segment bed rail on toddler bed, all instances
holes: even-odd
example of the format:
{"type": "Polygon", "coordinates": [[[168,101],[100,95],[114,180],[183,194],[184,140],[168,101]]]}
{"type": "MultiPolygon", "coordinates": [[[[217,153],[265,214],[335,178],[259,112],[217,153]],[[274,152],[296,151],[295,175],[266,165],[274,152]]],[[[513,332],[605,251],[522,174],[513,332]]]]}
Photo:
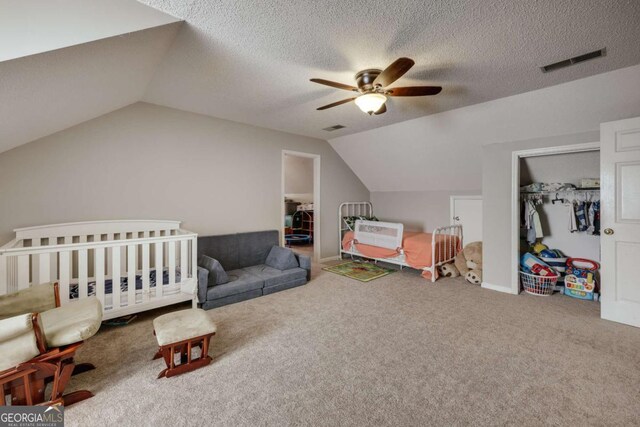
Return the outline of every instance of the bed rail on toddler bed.
{"type": "Polygon", "coordinates": [[[0,295],[11,293],[42,283],[57,281],[60,287],[61,305],[74,299],[95,295],[102,304],[104,312],[103,319],[109,319],[189,300],[196,304],[197,272],[197,234],[181,229],[179,221],[139,220],[117,220],[83,222],[49,225],[15,229],[16,238],[0,248],[0,295]]]}
{"type": "MultiPolygon", "coordinates": [[[[411,267],[406,261],[404,251],[400,248],[398,255],[390,258],[374,258],[361,254],[356,247],[352,244],[348,250],[341,245],[345,233],[351,231],[357,232],[362,230],[356,230],[355,223],[350,220],[354,217],[373,218],[373,208],[371,202],[345,202],[340,205],[338,210],[339,232],[339,253],[341,257],[345,254],[362,257],[405,267],[411,267]]],[[[454,260],[457,253],[462,247],[463,234],[461,225],[451,225],[437,228],[431,232],[431,261],[430,265],[421,269],[422,271],[429,272],[431,281],[435,281],[438,267],[454,260]]],[[[403,225],[398,223],[371,222],[364,220],[359,223],[372,228],[364,232],[382,232],[380,228],[392,228],[396,229],[394,236],[402,242],[403,225]]],[[[394,240],[387,236],[383,236],[380,240],[394,240]]],[[[381,246],[393,249],[394,244],[381,246]]],[[[369,245],[376,240],[375,236],[370,239],[369,245]]]]}

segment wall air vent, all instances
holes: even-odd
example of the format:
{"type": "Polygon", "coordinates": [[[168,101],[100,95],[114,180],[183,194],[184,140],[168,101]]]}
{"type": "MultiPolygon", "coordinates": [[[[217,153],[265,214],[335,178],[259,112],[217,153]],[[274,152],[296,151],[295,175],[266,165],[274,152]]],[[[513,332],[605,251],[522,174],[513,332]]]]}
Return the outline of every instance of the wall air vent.
{"type": "Polygon", "coordinates": [[[322,129],[329,132],[330,132],[344,128],[346,127],[343,125],[338,124],[336,125],[325,128],[322,129]]]}
{"type": "Polygon", "coordinates": [[[553,71],[583,62],[589,60],[604,56],[606,55],[606,48],[601,49],[581,55],[571,58],[547,65],[540,67],[542,72],[546,73],[553,71]]]}

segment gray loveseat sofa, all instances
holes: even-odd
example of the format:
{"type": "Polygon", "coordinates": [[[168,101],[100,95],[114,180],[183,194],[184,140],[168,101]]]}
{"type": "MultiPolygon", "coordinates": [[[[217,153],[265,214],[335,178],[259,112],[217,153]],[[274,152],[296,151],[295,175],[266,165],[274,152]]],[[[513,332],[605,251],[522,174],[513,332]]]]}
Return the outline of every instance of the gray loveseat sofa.
{"type": "MultiPolygon", "coordinates": [[[[198,259],[203,260],[203,254],[218,261],[221,265],[229,279],[228,283],[216,284],[216,272],[203,267],[200,260],[198,270],[198,296],[199,306],[205,309],[209,309],[265,295],[305,284],[310,279],[311,261],[309,257],[302,255],[294,254],[296,267],[280,270],[266,265],[267,259],[273,247],[279,245],[279,235],[277,230],[265,231],[213,236],[198,237],[198,259]]],[[[288,255],[289,249],[279,249],[280,254],[288,255]]]]}

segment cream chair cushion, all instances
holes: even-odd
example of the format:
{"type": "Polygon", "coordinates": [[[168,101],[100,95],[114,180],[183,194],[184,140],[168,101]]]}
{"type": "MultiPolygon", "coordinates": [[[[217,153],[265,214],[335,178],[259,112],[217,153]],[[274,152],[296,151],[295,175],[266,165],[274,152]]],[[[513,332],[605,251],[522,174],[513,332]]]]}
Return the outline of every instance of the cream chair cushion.
{"type": "Polygon", "coordinates": [[[102,307],[98,299],[94,297],[90,297],[70,302],[60,307],[40,313],[41,326],[47,346],[50,348],[63,346],[86,340],[95,334],[99,329],[102,319],[102,307]]]}
{"type": "Polygon", "coordinates": [[[29,288],[10,294],[0,296],[0,319],[11,317],[26,313],[38,313],[55,308],[55,292],[53,283],[47,283],[29,287],[29,288]]]}
{"type": "Polygon", "coordinates": [[[194,338],[214,333],[216,332],[216,325],[203,309],[188,309],[162,315],[154,319],[153,324],[158,344],[162,346],[194,338]]]}
{"type": "Polygon", "coordinates": [[[32,317],[32,313],[28,313],[0,320],[0,371],[3,371],[38,356],[40,352],[37,345],[36,336],[33,329],[32,317]]]}

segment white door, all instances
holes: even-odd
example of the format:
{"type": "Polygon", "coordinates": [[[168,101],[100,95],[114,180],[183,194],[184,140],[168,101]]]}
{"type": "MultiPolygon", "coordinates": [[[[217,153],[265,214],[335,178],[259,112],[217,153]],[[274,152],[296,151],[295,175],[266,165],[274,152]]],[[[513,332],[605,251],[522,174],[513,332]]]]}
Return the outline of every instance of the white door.
{"type": "Polygon", "coordinates": [[[456,225],[461,224],[463,227],[463,244],[466,244],[477,241],[482,241],[482,200],[481,196],[451,196],[451,224],[456,225]]]}
{"type": "Polygon", "coordinates": [[[602,260],[601,271],[601,318],[640,327],[640,272],[638,265],[640,258],[640,117],[636,118],[601,124],[601,225],[602,231],[601,244],[602,260]]]}

